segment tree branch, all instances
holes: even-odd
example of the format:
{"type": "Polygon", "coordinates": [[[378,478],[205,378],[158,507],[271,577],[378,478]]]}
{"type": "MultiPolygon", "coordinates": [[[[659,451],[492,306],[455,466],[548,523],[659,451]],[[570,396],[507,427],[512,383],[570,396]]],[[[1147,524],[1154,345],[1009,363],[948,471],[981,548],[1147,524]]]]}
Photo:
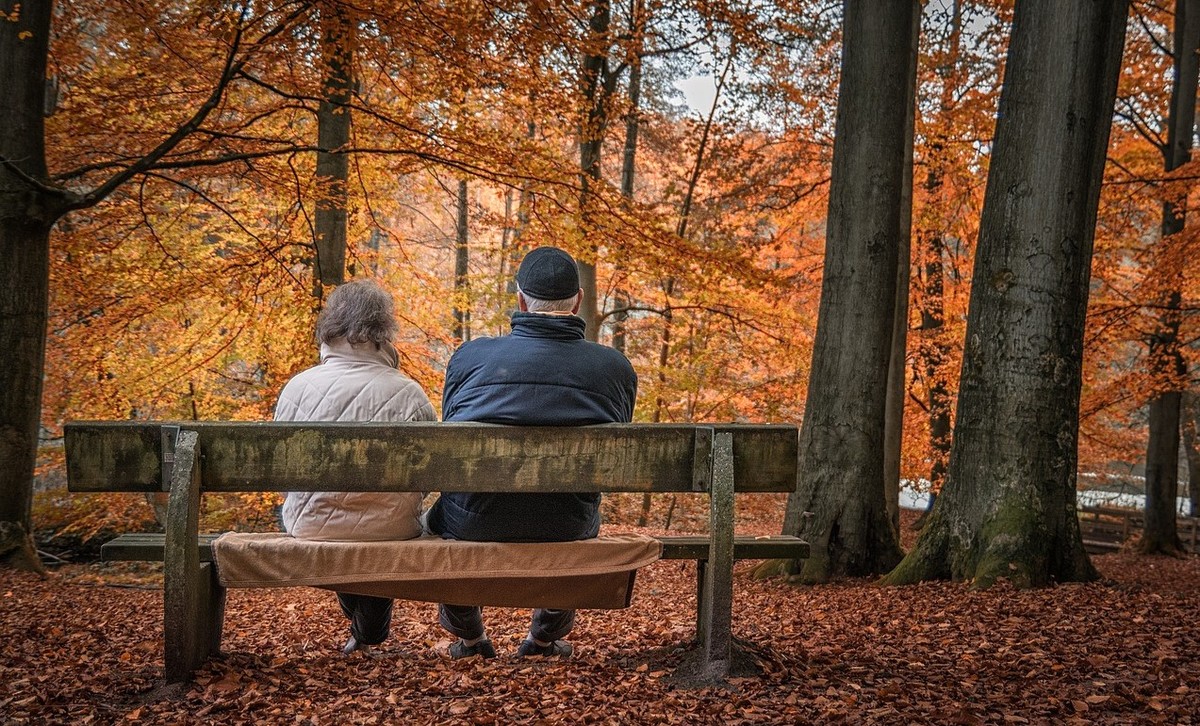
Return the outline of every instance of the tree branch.
{"type": "MultiPolygon", "coordinates": [[[[209,96],[193,115],[155,148],[126,168],[116,173],[101,185],[67,205],[67,211],[90,207],[104,199],[134,176],[155,168],[156,164],[196,130],[220,103],[229,84],[249,59],[249,53],[238,59],[244,29],[240,21],[232,41],[220,76],[209,96]]],[[[308,11],[307,7],[301,6],[274,28],[267,32],[258,40],[259,44],[281,32],[295,20],[308,11]]],[[[242,22],[249,9],[244,9],[242,22]]]]}

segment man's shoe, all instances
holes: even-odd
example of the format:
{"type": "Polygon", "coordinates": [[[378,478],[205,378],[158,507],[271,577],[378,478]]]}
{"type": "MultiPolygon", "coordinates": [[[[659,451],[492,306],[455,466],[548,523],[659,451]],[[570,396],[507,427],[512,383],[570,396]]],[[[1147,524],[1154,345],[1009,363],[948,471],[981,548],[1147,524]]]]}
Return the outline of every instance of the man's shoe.
{"type": "Polygon", "coordinates": [[[489,640],[485,639],[479,641],[471,645],[467,645],[461,638],[449,646],[449,656],[455,660],[478,655],[485,659],[496,658],[496,653],[494,648],[489,640]]]}
{"type": "Polygon", "coordinates": [[[573,646],[565,640],[555,640],[544,646],[538,645],[533,639],[526,639],[521,644],[517,652],[517,657],[537,656],[548,657],[569,658],[573,652],[573,646]]]}
{"type": "Polygon", "coordinates": [[[372,647],[371,645],[361,643],[352,635],[343,647],[342,652],[343,654],[348,656],[356,652],[368,653],[372,647]]]}

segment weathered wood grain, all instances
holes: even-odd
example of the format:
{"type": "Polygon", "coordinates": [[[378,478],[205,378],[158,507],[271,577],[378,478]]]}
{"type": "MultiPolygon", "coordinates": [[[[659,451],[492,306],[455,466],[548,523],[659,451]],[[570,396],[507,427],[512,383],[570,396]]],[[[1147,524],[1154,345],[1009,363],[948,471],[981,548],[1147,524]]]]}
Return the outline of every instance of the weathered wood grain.
{"type": "MultiPolygon", "coordinates": [[[[393,423],[387,424],[184,422],[180,427],[198,432],[202,491],[357,491],[673,492],[707,490],[712,431],[728,431],[733,437],[735,474],[739,491],[789,491],[794,488],[797,430],[790,425],[709,427],[692,425],[634,424],[550,428],[451,423],[393,423]]],[[[66,425],[68,479],[71,491],[157,491],[161,476],[159,422],[79,422],[66,425]]]]}

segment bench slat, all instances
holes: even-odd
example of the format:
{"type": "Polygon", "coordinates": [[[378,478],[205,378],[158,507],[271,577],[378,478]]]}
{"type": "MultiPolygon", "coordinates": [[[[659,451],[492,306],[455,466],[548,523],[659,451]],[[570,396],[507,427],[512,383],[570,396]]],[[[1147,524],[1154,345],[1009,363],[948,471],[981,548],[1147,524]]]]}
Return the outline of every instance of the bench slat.
{"type": "MultiPolygon", "coordinates": [[[[706,426],[659,424],[611,424],[582,427],[527,427],[461,423],[402,423],[368,424],[313,423],[183,422],[181,428],[198,431],[203,492],[328,491],[684,492],[706,489],[711,430],[733,432],[736,490],[744,492],[784,492],[795,490],[798,435],[795,425],[706,426]]],[[[76,492],[121,491],[161,491],[161,423],[129,422],[71,422],[65,428],[69,489],[76,492]]]]}
{"type": "MultiPolygon", "coordinates": [[[[794,536],[777,535],[767,538],[743,536],[734,538],[734,559],[808,558],[809,544],[794,536]]],[[[133,533],[121,535],[102,545],[101,556],[104,561],[162,561],[163,557],[165,536],[160,533],[133,533]]],[[[698,536],[673,536],[657,537],[663,544],[663,559],[676,560],[695,560],[708,558],[709,537],[698,536]]],[[[219,535],[201,534],[198,539],[200,562],[212,562],[211,543],[219,535]]]]}

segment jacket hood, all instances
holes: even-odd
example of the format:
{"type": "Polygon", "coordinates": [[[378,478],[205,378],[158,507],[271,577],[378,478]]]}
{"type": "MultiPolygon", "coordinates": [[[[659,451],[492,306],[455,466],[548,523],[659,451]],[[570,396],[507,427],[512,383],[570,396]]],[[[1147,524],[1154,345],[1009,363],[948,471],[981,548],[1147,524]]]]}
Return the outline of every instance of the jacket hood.
{"type": "Polygon", "coordinates": [[[344,338],[338,338],[331,342],[321,344],[320,351],[320,361],[323,365],[328,361],[340,360],[350,362],[383,364],[391,368],[398,368],[399,362],[398,351],[389,343],[384,343],[381,347],[369,342],[363,343],[351,343],[344,338]]]}

